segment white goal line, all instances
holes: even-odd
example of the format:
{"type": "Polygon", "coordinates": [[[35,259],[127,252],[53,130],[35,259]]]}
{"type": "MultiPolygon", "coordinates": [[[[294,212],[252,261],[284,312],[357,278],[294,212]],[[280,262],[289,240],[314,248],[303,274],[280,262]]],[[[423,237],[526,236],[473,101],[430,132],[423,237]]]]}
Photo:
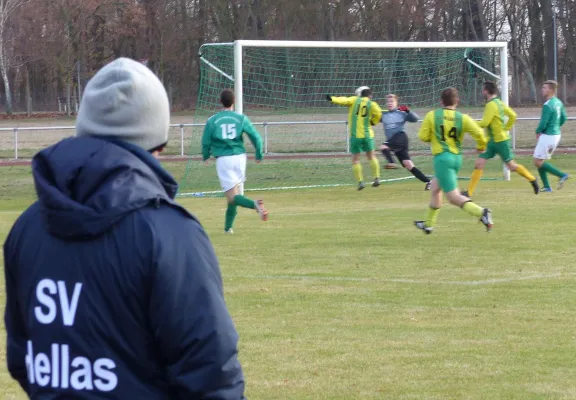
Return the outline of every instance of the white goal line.
{"type": "MultiPolygon", "coordinates": [[[[316,185],[285,186],[265,188],[245,188],[244,191],[269,191],[297,189],[325,188],[345,187],[354,186],[356,184],[318,184],[316,185]]],[[[194,192],[180,193],[176,196],[181,197],[203,197],[213,195],[224,194],[220,189],[216,191],[208,191],[194,192]]],[[[415,176],[410,176],[406,177],[396,178],[382,180],[379,182],[383,183],[401,181],[415,179],[415,176]]]]}

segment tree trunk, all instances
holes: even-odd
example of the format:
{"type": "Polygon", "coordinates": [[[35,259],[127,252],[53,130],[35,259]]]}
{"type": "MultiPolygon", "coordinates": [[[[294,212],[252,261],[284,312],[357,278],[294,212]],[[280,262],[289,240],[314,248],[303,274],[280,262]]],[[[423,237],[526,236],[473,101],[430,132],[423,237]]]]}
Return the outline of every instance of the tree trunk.
{"type": "Polygon", "coordinates": [[[1,67],[2,71],[1,72],[5,90],[5,110],[8,115],[12,115],[13,111],[12,101],[12,97],[11,92],[9,79],[7,71],[5,67],[1,67]]]}
{"type": "Polygon", "coordinates": [[[573,23],[571,15],[568,11],[568,7],[565,0],[561,0],[559,5],[560,15],[559,21],[562,31],[562,35],[566,44],[566,52],[564,60],[564,65],[570,65],[562,73],[569,75],[571,82],[576,78],[576,43],[574,35],[573,23]]]}
{"type": "Polygon", "coordinates": [[[534,104],[538,103],[538,98],[537,98],[535,81],[533,76],[529,67],[529,65],[525,58],[520,54],[519,54],[513,53],[515,54],[511,54],[511,56],[517,59],[522,66],[523,68],[529,83],[531,91],[531,93],[534,104]]]}
{"type": "Polygon", "coordinates": [[[556,76],[555,43],[556,33],[554,22],[554,12],[551,0],[538,0],[540,1],[542,17],[542,23],[545,28],[545,38],[546,60],[546,73],[547,79],[553,79],[557,78],[556,76]]]}
{"type": "Polygon", "coordinates": [[[529,53],[532,68],[534,79],[539,82],[543,81],[545,77],[545,63],[544,48],[542,24],[540,20],[541,11],[538,0],[531,0],[531,3],[528,8],[529,20],[530,29],[531,33],[529,53]]]}
{"type": "Polygon", "coordinates": [[[71,114],[71,96],[72,92],[71,87],[71,79],[69,75],[68,75],[66,79],[66,96],[67,112],[67,116],[70,116],[71,114]]]}
{"type": "Polygon", "coordinates": [[[32,100],[31,96],[30,79],[30,73],[28,65],[26,65],[24,74],[25,76],[25,86],[26,108],[26,113],[29,118],[32,114],[32,100]]]}

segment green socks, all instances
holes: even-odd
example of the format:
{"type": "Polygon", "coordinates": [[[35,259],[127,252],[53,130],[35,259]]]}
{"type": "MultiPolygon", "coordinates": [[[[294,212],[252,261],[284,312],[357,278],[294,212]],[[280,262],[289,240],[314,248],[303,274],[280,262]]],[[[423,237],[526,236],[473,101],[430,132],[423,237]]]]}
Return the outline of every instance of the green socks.
{"type": "Polygon", "coordinates": [[[235,218],[237,214],[237,207],[239,206],[245,208],[251,209],[255,209],[256,205],[255,201],[248,198],[242,195],[236,195],[233,200],[233,204],[228,204],[225,215],[225,232],[232,228],[235,218]]]}
{"type": "Polygon", "coordinates": [[[237,206],[244,207],[242,208],[255,209],[256,207],[255,202],[252,200],[242,195],[236,195],[234,198],[234,205],[237,206]]]}
{"type": "Polygon", "coordinates": [[[542,167],[538,168],[538,171],[544,188],[548,188],[549,190],[550,186],[546,170],[544,167],[545,163],[542,167]]]}
{"type": "Polygon", "coordinates": [[[225,215],[225,231],[227,231],[232,228],[235,218],[237,214],[237,206],[234,204],[228,204],[225,215]]]}
{"type": "Polygon", "coordinates": [[[542,166],[542,167],[545,171],[554,175],[560,178],[564,177],[566,174],[563,172],[554,167],[553,165],[548,162],[544,162],[542,166]]]}

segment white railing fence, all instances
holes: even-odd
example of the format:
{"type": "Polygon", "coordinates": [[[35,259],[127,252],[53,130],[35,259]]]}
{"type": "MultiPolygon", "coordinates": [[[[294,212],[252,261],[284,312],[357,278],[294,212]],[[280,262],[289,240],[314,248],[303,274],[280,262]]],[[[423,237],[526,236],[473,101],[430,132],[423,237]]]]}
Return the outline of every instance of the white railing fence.
{"type": "MultiPolygon", "coordinates": [[[[264,152],[269,153],[269,127],[280,126],[315,125],[340,125],[342,128],[341,132],[343,142],[346,143],[346,148],[341,149],[341,151],[349,152],[348,130],[348,125],[347,121],[341,120],[336,120],[332,121],[284,121],[256,122],[252,125],[263,127],[264,152]]],[[[13,137],[13,159],[18,160],[19,156],[20,145],[22,142],[22,137],[32,132],[70,131],[72,137],[75,126],[47,126],[45,127],[24,127],[0,128],[0,137],[5,133],[12,133],[13,137]]],[[[201,128],[206,124],[198,123],[192,123],[188,124],[171,124],[169,127],[179,129],[179,157],[186,157],[185,143],[187,139],[186,132],[186,128],[201,128]]],[[[515,125],[510,133],[514,150],[517,146],[517,128],[515,125]]],[[[519,117],[516,121],[538,121],[539,117],[519,117]]],[[[568,121],[576,121],[576,117],[569,117],[568,121]]]]}

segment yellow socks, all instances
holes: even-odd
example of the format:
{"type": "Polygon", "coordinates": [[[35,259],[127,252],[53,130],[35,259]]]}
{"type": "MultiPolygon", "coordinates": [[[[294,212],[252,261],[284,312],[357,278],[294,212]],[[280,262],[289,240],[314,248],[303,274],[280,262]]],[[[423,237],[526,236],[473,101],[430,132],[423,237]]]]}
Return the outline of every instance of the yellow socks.
{"type": "Polygon", "coordinates": [[[357,182],[362,182],[363,180],[362,164],[358,163],[357,164],[353,164],[352,170],[353,169],[354,176],[357,182]]]}
{"type": "Polygon", "coordinates": [[[474,169],[474,170],[471,177],[470,183],[468,188],[468,192],[469,196],[472,196],[483,174],[483,170],[479,169],[474,169]]]}
{"type": "Polygon", "coordinates": [[[523,177],[531,182],[535,180],[536,179],[523,165],[519,164],[518,163],[516,170],[517,173],[523,177]]]}
{"type": "Polygon", "coordinates": [[[375,157],[370,160],[370,165],[372,173],[373,178],[380,178],[380,165],[378,159],[375,157]]]}
{"type": "Polygon", "coordinates": [[[425,226],[428,228],[431,228],[435,226],[437,221],[438,216],[440,209],[436,208],[429,207],[425,222],[425,226]]]}
{"type": "Polygon", "coordinates": [[[461,208],[466,212],[471,215],[475,217],[482,217],[483,213],[483,208],[472,202],[473,201],[469,201],[465,203],[464,203],[461,208]]]}

